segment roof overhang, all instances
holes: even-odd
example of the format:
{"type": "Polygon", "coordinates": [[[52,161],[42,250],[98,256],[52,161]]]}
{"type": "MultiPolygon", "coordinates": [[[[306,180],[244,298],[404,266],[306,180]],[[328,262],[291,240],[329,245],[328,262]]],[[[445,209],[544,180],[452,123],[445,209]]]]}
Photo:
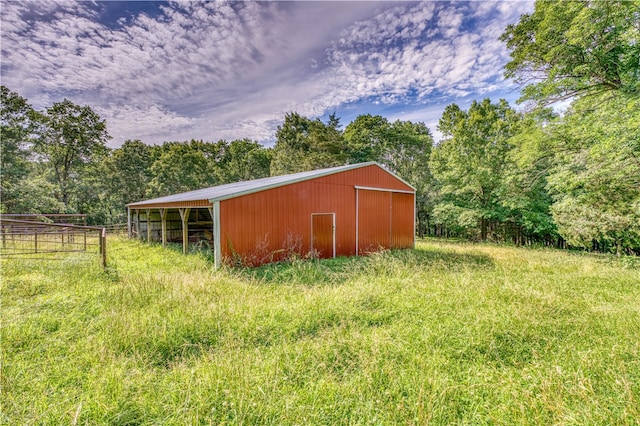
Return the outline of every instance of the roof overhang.
{"type": "Polygon", "coordinates": [[[149,202],[130,203],[130,204],[125,205],[129,208],[136,209],[159,208],[186,208],[211,207],[213,203],[206,199],[203,200],[182,201],[168,202],[153,202],[153,200],[149,200],[149,202]]]}

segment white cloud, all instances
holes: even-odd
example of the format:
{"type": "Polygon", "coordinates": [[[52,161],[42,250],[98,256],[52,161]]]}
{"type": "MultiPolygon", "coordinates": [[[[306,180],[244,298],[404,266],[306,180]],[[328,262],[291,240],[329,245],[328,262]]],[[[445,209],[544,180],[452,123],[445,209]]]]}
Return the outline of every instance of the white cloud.
{"type": "Polygon", "coordinates": [[[407,24],[405,17],[397,8],[384,14],[385,22],[380,26],[379,19],[355,25],[357,36],[350,42],[354,30],[347,31],[334,46],[331,57],[338,66],[344,81],[348,82],[347,87],[356,87],[361,91],[360,96],[379,96],[390,103],[403,100],[405,94],[417,91],[417,98],[426,99],[435,91],[454,97],[465,96],[473,92],[485,93],[496,89],[495,82],[502,80],[502,65],[506,62],[507,52],[497,38],[506,25],[503,15],[495,5],[490,8],[484,3],[458,3],[450,4],[429,2],[413,7],[412,13],[418,16],[429,16],[433,18],[419,27],[422,32],[405,41],[398,29],[407,24]],[[368,44],[362,40],[374,40],[368,44]]]}
{"type": "MultiPolygon", "coordinates": [[[[141,108],[133,106],[101,107],[97,107],[96,111],[100,116],[106,120],[108,130],[114,139],[123,142],[128,139],[153,140],[170,140],[165,138],[169,135],[186,132],[194,125],[195,120],[191,118],[182,116],[170,111],[164,110],[154,104],[150,106],[141,108]]],[[[191,139],[189,137],[179,139],[191,139]]]]}
{"type": "Polygon", "coordinates": [[[269,140],[286,112],[293,111],[314,117],[344,104],[370,98],[375,102],[413,105],[418,108],[464,96],[495,91],[502,82],[502,66],[506,60],[505,48],[497,39],[506,25],[531,8],[531,3],[463,3],[425,2],[421,3],[317,2],[167,2],[153,13],[121,16],[110,26],[102,22],[104,3],[62,2],[41,1],[37,2],[4,2],[2,9],[2,83],[26,97],[39,109],[66,97],[78,103],[90,105],[106,119],[115,146],[135,137],[151,144],[167,140],[237,138],[269,140]]]}

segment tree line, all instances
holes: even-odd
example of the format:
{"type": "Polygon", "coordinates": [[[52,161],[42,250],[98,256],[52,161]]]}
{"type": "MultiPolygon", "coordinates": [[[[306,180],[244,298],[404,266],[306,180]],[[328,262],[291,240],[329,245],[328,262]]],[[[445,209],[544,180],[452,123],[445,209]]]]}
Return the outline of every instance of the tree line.
{"type": "Polygon", "coordinates": [[[518,23],[508,26],[501,37],[512,55],[504,73],[522,84],[525,108],[520,112],[503,100],[476,100],[465,110],[455,103],[446,107],[437,126],[444,138],[436,144],[430,130],[422,123],[389,120],[379,115],[361,115],[343,128],[335,114],[323,121],[288,112],[275,134],[275,146],[268,148],[253,140],[168,142],[151,146],[137,140],[128,140],[115,150],[105,146],[109,138],[105,121],[89,108],[66,100],[36,112],[23,97],[3,86],[1,112],[1,211],[13,213],[86,213],[91,223],[115,223],[125,221],[124,206],[129,202],[227,183],[345,164],[377,161],[415,187],[418,235],[454,236],[476,240],[573,247],[640,255],[640,20],[640,8],[636,3],[607,1],[561,3],[537,0],[533,14],[523,15],[518,23]],[[548,106],[565,99],[569,108],[560,114],[548,106]]]}

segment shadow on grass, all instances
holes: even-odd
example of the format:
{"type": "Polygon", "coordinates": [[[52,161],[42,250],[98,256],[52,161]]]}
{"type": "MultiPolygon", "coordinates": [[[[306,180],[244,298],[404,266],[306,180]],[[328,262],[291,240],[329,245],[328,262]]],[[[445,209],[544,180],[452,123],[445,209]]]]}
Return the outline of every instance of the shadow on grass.
{"type": "Polygon", "coordinates": [[[418,248],[414,249],[385,250],[358,257],[340,257],[335,259],[315,260],[298,260],[269,264],[253,268],[235,268],[231,270],[242,279],[259,284],[288,284],[314,286],[339,285],[351,279],[363,276],[389,276],[405,274],[408,270],[439,271],[478,270],[486,270],[494,267],[494,261],[490,256],[470,253],[455,253],[442,249],[430,249],[418,248]]]}

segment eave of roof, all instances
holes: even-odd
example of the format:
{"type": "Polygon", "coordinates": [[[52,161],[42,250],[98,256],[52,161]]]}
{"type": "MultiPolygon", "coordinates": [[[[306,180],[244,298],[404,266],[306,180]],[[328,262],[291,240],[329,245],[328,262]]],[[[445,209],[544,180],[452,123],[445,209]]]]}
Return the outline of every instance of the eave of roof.
{"type": "Polygon", "coordinates": [[[157,206],[163,204],[173,204],[207,200],[211,203],[237,197],[278,187],[334,174],[367,166],[376,165],[392,175],[415,191],[414,187],[376,162],[367,162],[297,173],[264,178],[221,185],[157,198],[128,204],[127,207],[134,207],[152,205],[157,206]]]}

